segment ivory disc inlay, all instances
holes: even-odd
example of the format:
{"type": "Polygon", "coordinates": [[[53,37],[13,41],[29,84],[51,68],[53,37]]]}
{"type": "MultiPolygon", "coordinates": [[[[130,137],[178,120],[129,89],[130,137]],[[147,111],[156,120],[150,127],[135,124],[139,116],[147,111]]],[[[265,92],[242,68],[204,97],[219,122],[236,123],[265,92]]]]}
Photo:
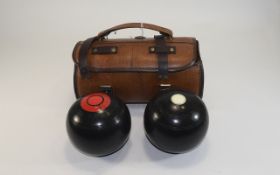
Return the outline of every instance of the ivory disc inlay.
{"type": "Polygon", "coordinates": [[[187,100],[185,96],[181,94],[175,94],[171,96],[171,101],[173,104],[180,105],[185,104],[187,100]]]}

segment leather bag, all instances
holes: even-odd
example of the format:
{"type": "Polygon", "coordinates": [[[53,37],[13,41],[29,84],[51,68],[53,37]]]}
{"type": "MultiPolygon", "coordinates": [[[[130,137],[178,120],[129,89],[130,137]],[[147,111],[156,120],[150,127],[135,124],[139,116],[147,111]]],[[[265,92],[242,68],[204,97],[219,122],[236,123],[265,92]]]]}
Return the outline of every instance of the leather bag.
{"type": "Polygon", "coordinates": [[[199,52],[198,41],[192,37],[173,37],[172,30],[152,24],[142,23],[125,23],[100,32],[97,36],[78,42],[75,46],[73,51],[74,71],[74,88],[77,99],[94,92],[102,91],[109,92],[114,94],[127,103],[146,103],[162,90],[173,88],[184,90],[202,97],[203,93],[204,79],[203,67],[199,52]],[[152,38],[146,38],[142,36],[131,39],[108,39],[107,36],[112,32],[129,28],[140,28],[154,30],[160,33],[152,38]]]}

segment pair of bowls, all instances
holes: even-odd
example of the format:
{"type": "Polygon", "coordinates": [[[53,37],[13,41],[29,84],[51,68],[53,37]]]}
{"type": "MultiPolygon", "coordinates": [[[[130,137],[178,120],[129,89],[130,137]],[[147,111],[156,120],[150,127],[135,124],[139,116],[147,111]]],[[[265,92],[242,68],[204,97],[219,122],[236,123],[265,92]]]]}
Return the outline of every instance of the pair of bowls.
{"type": "MultiPolygon", "coordinates": [[[[163,91],[147,104],[144,115],[144,126],[146,135],[149,141],[156,147],[164,152],[176,154],[186,152],[194,148],[201,143],[207,132],[209,122],[207,109],[204,103],[198,96],[179,90],[170,90],[168,91],[163,91]]],[[[111,94],[101,92],[99,93],[94,93],[79,99],[73,104],[68,113],[67,120],[67,131],[71,141],[81,152],[95,156],[104,156],[112,154],[122,148],[128,140],[131,127],[131,120],[129,111],[126,105],[118,98],[111,94]]]]}

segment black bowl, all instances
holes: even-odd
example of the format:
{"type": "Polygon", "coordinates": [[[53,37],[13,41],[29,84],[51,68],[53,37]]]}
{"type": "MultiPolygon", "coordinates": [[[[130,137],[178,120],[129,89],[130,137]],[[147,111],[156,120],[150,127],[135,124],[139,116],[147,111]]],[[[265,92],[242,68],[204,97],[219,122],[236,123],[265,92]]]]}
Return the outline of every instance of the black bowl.
{"type": "Polygon", "coordinates": [[[126,143],[128,139],[131,126],[131,122],[130,115],[129,111],[127,107],[121,100],[116,97],[109,94],[103,93],[94,93],[76,101],[72,106],[69,111],[67,117],[67,130],[69,137],[71,141],[81,152],[95,156],[105,156],[113,153],[117,151],[126,143]]]}
{"type": "Polygon", "coordinates": [[[205,136],[208,128],[209,119],[208,118],[208,113],[205,105],[199,97],[190,93],[184,91],[178,90],[170,90],[157,95],[153,100],[149,102],[146,108],[144,115],[144,124],[147,138],[154,146],[161,150],[165,152],[172,153],[183,153],[188,151],[199,145],[205,136]]]}

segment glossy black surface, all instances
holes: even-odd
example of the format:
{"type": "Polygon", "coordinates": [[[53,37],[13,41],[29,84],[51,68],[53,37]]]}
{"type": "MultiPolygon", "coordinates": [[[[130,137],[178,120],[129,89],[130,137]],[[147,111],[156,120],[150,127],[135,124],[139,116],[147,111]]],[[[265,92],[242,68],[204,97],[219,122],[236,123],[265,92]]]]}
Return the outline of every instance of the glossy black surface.
{"type": "Polygon", "coordinates": [[[111,96],[111,103],[108,108],[103,111],[97,112],[88,112],[83,110],[80,105],[80,99],[75,102],[70,109],[67,116],[67,131],[71,141],[78,149],[84,153],[89,154],[95,156],[105,156],[113,153],[117,151],[127,142],[129,135],[131,124],[130,114],[125,104],[121,102],[118,98],[111,96]]]}
{"type": "Polygon", "coordinates": [[[152,144],[159,149],[165,152],[172,153],[183,153],[188,151],[192,149],[198,145],[203,139],[206,134],[208,127],[208,113],[205,105],[200,98],[196,96],[186,92],[177,90],[168,91],[161,94],[156,97],[147,105],[144,116],[144,124],[147,137],[152,144]],[[172,103],[171,96],[175,94],[181,94],[185,96],[187,100],[184,104],[178,105],[172,103]]]}

